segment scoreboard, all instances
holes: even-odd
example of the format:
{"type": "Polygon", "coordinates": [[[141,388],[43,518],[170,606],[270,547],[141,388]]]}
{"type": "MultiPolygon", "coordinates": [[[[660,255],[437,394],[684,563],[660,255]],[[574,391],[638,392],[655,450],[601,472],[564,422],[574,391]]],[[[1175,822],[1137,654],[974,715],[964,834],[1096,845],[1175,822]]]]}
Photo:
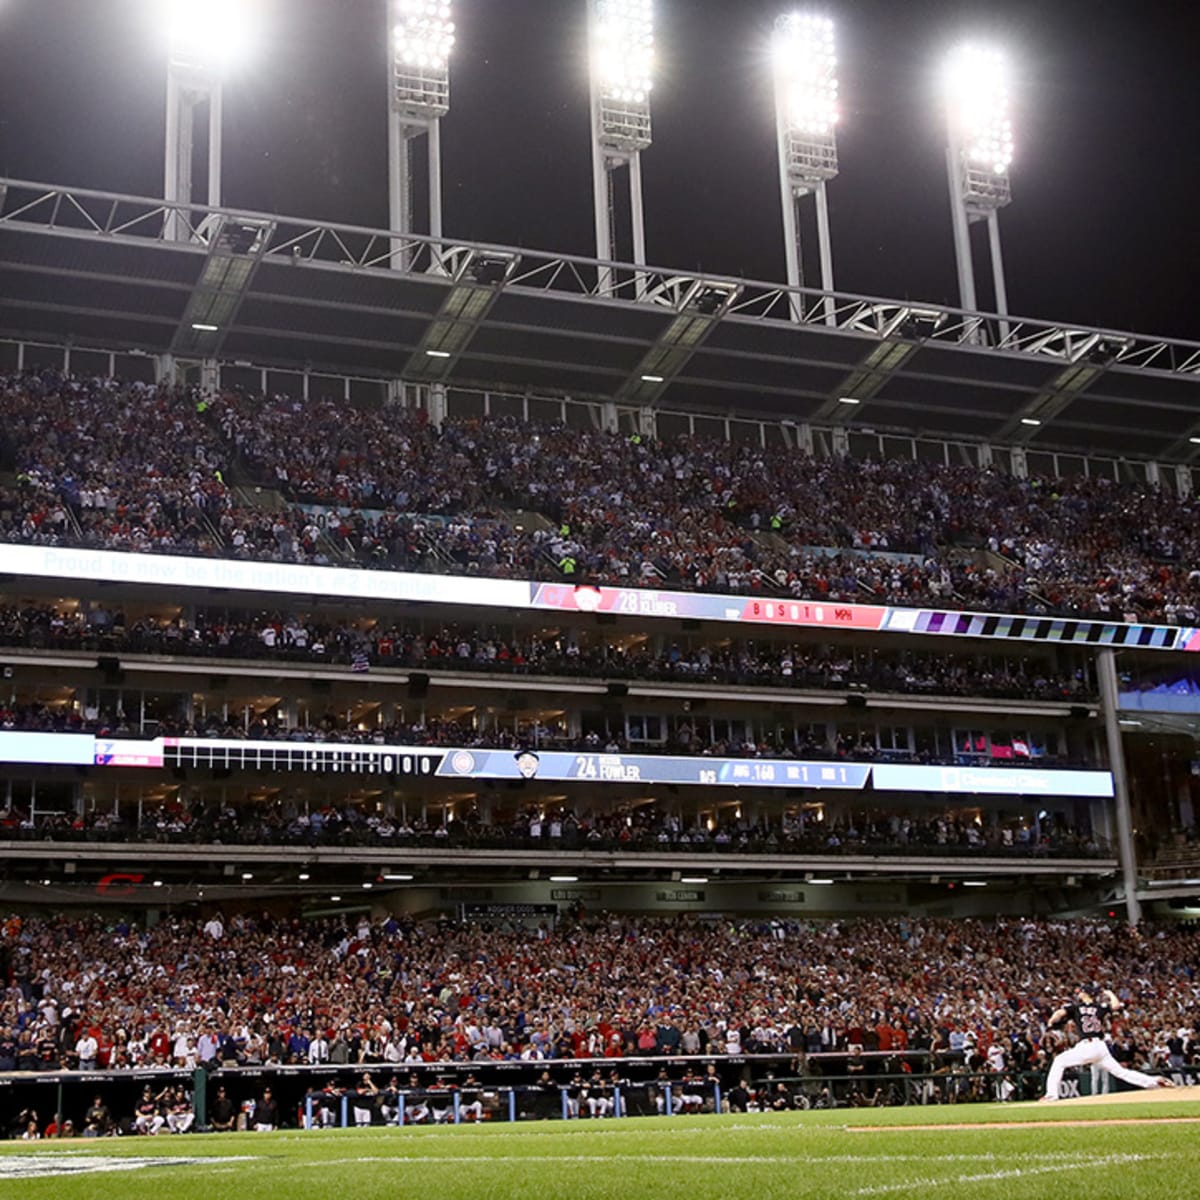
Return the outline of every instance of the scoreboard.
{"type": "Polygon", "coordinates": [[[1113,796],[1113,780],[1109,771],[977,764],[931,765],[845,761],[715,757],[464,747],[430,747],[357,743],[281,741],[219,738],[175,737],[142,740],[100,738],[85,734],[0,732],[0,763],[140,768],[184,768],[418,779],[485,780],[539,780],[556,783],[660,785],[860,791],[870,786],[879,791],[915,793],[1104,798],[1113,796]]]}

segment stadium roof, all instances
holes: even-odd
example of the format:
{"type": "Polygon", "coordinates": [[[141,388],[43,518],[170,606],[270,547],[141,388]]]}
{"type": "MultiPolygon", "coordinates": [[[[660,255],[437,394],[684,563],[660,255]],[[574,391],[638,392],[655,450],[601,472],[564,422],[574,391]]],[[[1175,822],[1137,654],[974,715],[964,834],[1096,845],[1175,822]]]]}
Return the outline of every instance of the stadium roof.
{"type": "Polygon", "coordinates": [[[618,264],[602,271],[596,260],[384,231],[0,179],[0,332],[13,337],[275,367],[584,398],[742,416],[1172,461],[1189,461],[1200,454],[1200,362],[1200,343],[957,310],[928,304],[838,293],[830,303],[817,292],[765,283],[618,264]]]}

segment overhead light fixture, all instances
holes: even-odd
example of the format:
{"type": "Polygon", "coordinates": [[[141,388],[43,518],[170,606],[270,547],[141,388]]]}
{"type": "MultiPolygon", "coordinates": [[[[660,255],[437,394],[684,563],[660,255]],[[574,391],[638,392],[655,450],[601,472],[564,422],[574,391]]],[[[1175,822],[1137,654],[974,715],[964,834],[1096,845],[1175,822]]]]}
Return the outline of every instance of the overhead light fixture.
{"type": "Polygon", "coordinates": [[[451,357],[451,353],[443,350],[427,349],[425,352],[428,357],[439,359],[447,359],[451,357]]]}
{"type": "Polygon", "coordinates": [[[1192,444],[1200,445],[1200,436],[1193,436],[1189,438],[1189,442],[1192,444]]]}
{"type": "Polygon", "coordinates": [[[330,895],[330,901],[335,903],[341,901],[342,897],[339,895],[330,895]]]}
{"type": "Polygon", "coordinates": [[[403,873],[385,873],[382,878],[386,881],[410,881],[415,877],[411,874],[403,873]]]}
{"type": "Polygon", "coordinates": [[[373,883],[369,881],[364,881],[362,884],[362,888],[365,890],[369,890],[373,888],[373,883]]]}
{"type": "Polygon", "coordinates": [[[852,397],[840,397],[838,402],[842,404],[854,406],[860,405],[862,402],[860,399],[852,397]]]}
{"type": "Polygon", "coordinates": [[[169,61],[173,66],[220,75],[245,62],[256,48],[262,38],[253,10],[256,6],[244,4],[244,0],[205,0],[204,4],[193,0],[170,0],[164,5],[160,0],[157,7],[166,9],[165,20],[169,61]]]}
{"type": "Polygon", "coordinates": [[[592,71],[600,87],[603,98],[620,103],[641,105],[647,103],[653,86],[653,70],[655,65],[653,8],[652,0],[599,0],[596,6],[596,16],[592,48],[592,71]]]}
{"type": "Polygon", "coordinates": [[[192,329],[199,332],[219,332],[219,326],[215,324],[200,322],[193,322],[191,326],[192,329]]]}
{"type": "Polygon", "coordinates": [[[704,876],[687,876],[681,877],[680,882],[687,884],[708,884],[708,877],[704,876]]]}
{"type": "Polygon", "coordinates": [[[301,882],[310,880],[310,874],[306,872],[301,872],[298,877],[301,882]]]}
{"type": "Polygon", "coordinates": [[[664,382],[664,377],[659,375],[651,374],[644,374],[640,377],[643,382],[654,383],[660,383],[664,382]]]}
{"type": "Polygon", "coordinates": [[[831,878],[813,878],[807,881],[810,884],[823,886],[828,885],[832,885],[835,881],[831,878]]]}
{"type": "Polygon", "coordinates": [[[419,0],[407,0],[397,6],[397,21],[393,29],[396,58],[406,64],[428,70],[445,72],[455,41],[455,24],[451,17],[451,5],[445,0],[430,0],[424,4],[419,0]]]}
{"type": "Polygon", "coordinates": [[[827,16],[811,13],[792,13],[778,19],[772,46],[778,83],[785,101],[784,113],[789,129],[810,136],[830,136],[838,120],[838,84],[833,22],[827,16]]]}
{"type": "Polygon", "coordinates": [[[963,887],[987,887],[987,882],[983,880],[963,880],[963,887]]]}
{"type": "Polygon", "coordinates": [[[553,875],[549,877],[550,882],[561,883],[573,883],[578,881],[578,877],[574,875],[553,875]]]}
{"type": "Polygon", "coordinates": [[[243,872],[241,876],[243,881],[249,881],[254,878],[253,873],[249,872],[243,872]]]}
{"type": "Polygon", "coordinates": [[[163,886],[163,880],[153,880],[153,887],[158,888],[163,886]]]}
{"type": "Polygon", "coordinates": [[[946,65],[945,83],[951,122],[968,163],[1003,177],[1013,162],[1013,134],[1010,113],[1010,70],[1005,56],[994,48],[966,45],[958,48],[946,65]]]}
{"type": "Polygon", "coordinates": [[[1029,417],[1023,417],[1021,420],[1021,424],[1026,426],[1035,427],[1041,426],[1042,422],[1040,419],[1029,417]]]}

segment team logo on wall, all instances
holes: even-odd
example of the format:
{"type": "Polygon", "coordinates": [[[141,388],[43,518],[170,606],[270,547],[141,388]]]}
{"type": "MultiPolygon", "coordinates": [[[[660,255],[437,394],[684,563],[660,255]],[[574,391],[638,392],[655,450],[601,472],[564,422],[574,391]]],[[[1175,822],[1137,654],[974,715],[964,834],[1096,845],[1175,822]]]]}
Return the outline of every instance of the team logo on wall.
{"type": "Polygon", "coordinates": [[[451,770],[460,775],[470,775],[476,768],[475,756],[466,750],[459,750],[451,757],[451,770]]]}
{"type": "Polygon", "coordinates": [[[579,610],[590,613],[595,612],[600,608],[603,600],[603,595],[600,588],[588,585],[581,585],[576,587],[574,594],[575,603],[579,610]]]}

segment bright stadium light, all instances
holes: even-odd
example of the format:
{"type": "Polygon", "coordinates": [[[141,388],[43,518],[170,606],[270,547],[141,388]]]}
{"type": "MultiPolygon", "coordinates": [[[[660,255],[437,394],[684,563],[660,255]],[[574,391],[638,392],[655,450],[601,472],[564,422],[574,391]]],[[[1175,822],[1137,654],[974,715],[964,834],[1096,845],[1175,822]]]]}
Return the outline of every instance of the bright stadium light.
{"type": "Polygon", "coordinates": [[[647,104],[653,85],[654,49],[654,34],[652,0],[598,0],[593,38],[593,69],[604,98],[624,104],[647,104]]]}
{"type": "Polygon", "coordinates": [[[170,66],[180,69],[219,75],[247,60],[257,39],[255,4],[240,0],[165,0],[168,53],[170,66]]]}
{"type": "MultiPolygon", "coordinates": [[[[221,205],[222,131],[222,85],[229,72],[246,62],[258,40],[260,0],[150,0],[152,16],[163,33],[167,60],[167,113],[165,143],[164,198],[172,204],[187,205],[193,203],[193,152],[197,123],[206,118],[208,129],[208,159],[204,195],[209,207],[221,205]]],[[[171,211],[167,217],[167,235],[171,240],[188,241],[195,235],[195,224],[185,209],[171,211]]]]}
{"type": "Polygon", "coordinates": [[[450,3],[446,0],[394,0],[392,36],[395,65],[396,101],[417,115],[445,115],[449,108],[449,63],[456,36],[450,3]]]}
{"type": "MultiPolygon", "coordinates": [[[[1010,68],[1006,56],[992,48],[965,43],[947,58],[942,81],[949,133],[947,158],[961,307],[971,312],[978,309],[969,225],[980,220],[987,223],[996,312],[1006,318],[1008,306],[997,212],[1011,202],[1009,172],[1014,156],[1010,68]]],[[[1008,337],[1008,322],[999,322],[999,339],[1002,343],[1008,337]]]]}
{"type": "Polygon", "coordinates": [[[969,45],[959,48],[949,59],[946,74],[946,94],[952,134],[965,158],[974,168],[996,177],[1006,176],[1013,159],[1013,138],[1010,108],[1010,88],[1008,64],[1004,56],[995,51],[969,45]]]}
{"type": "MultiPolygon", "coordinates": [[[[837,61],[833,21],[828,16],[812,12],[795,12],[780,16],[776,21],[771,46],[775,83],[777,140],[788,286],[799,290],[804,284],[804,258],[800,229],[802,200],[813,195],[816,213],[818,257],[822,291],[833,293],[833,275],[826,185],[839,171],[835,130],[839,116],[837,61]]],[[[823,302],[827,322],[835,322],[833,296],[827,296],[823,302]]],[[[800,320],[804,314],[803,301],[797,295],[792,304],[793,317],[800,320]]]]}
{"type": "MultiPolygon", "coordinates": [[[[597,258],[607,262],[618,258],[615,230],[611,219],[614,175],[622,167],[628,168],[633,262],[640,266],[646,262],[640,153],[652,144],[650,99],[654,84],[655,46],[653,0],[589,0],[589,39],[594,208],[597,258]]],[[[598,280],[601,292],[611,288],[613,271],[601,267],[598,280]]],[[[634,277],[638,296],[643,293],[644,277],[640,272],[634,277]]]]}
{"type": "MultiPolygon", "coordinates": [[[[457,37],[451,0],[387,0],[389,25],[389,216],[392,230],[404,235],[415,233],[413,146],[423,136],[427,156],[429,233],[433,238],[442,236],[442,198],[440,122],[450,109],[450,61],[457,37]]],[[[393,239],[392,267],[406,269],[411,255],[402,237],[393,239]]]]}
{"type": "MultiPolygon", "coordinates": [[[[788,128],[799,133],[824,137],[832,135],[838,119],[838,83],[833,21],[827,17],[811,14],[792,13],[780,18],[776,24],[772,47],[776,73],[784,99],[784,114],[788,128]]],[[[836,148],[834,148],[834,170],[836,174],[836,148]]]]}

